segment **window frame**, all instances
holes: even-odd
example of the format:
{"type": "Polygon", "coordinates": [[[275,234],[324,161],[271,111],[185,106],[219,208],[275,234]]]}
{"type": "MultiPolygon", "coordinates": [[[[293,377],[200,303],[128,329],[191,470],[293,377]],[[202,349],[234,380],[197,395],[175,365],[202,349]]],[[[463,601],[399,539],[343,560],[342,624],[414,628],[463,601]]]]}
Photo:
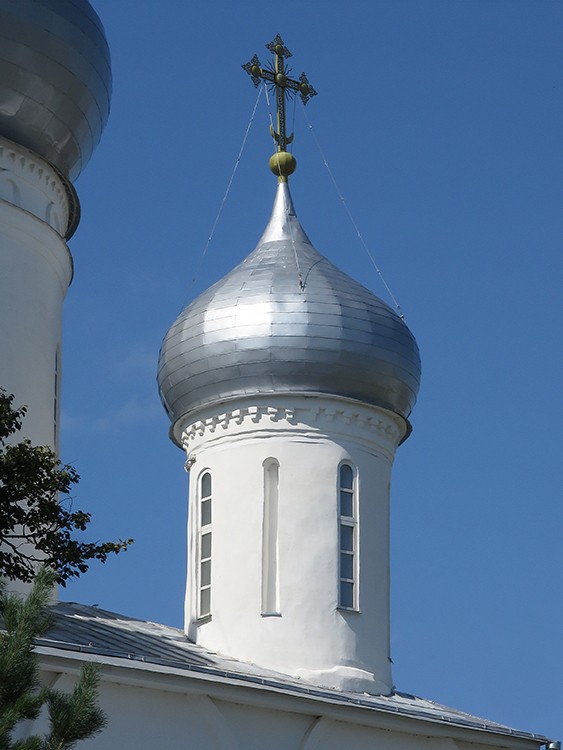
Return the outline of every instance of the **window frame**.
{"type": "Polygon", "coordinates": [[[59,447],[59,410],[60,400],[61,362],[61,357],[60,348],[57,344],[55,351],[53,376],[54,380],[53,407],[53,442],[56,451],[59,447]]]}
{"type": "MultiPolygon", "coordinates": [[[[337,474],[337,505],[338,527],[338,609],[348,612],[359,612],[359,534],[358,511],[358,473],[356,467],[349,461],[344,461],[339,464],[337,474]],[[352,591],[351,604],[343,595],[343,587],[349,588],[351,584],[352,591]],[[348,570],[343,570],[344,559],[351,560],[351,577],[348,570]],[[350,504],[350,514],[343,512],[343,500],[343,496],[347,498],[346,505],[350,504]],[[345,468],[349,469],[351,474],[351,481],[347,482],[342,473],[345,468]],[[344,531],[346,529],[351,529],[351,534],[344,531]],[[350,537],[350,544],[344,537],[350,537]]],[[[346,567],[350,568],[350,563],[346,562],[346,567]]],[[[348,506],[344,510],[348,511],[348,506]]]]}
{"type": "Polygon", "coordinates": [[[212,610],[211,572],[212,566],[213,538],[212,532],[213,494],[213,479],[212,472],[208,469],[204,469],[198,477],[197,492],[198,505],[197,512],[198,533],[197,538],[197,568],[196,572],[197,580],[197,595],[196,608],[198,620],[207,620],[211,618],[212,610]],[[203,520],[204,514],[204,503],[209,503],[209,522],[204,524],[203,520]],[[203,568],[205,564],[209,569],[207,583],[203,584],[203,568]],[[209,536],[209,552],[204,556],[204,539],[209,536]],[[204,480],[209,476],[209,492],[204,495],[204,480]],[[204,593],[208,592],[208,604],[204,607],[202,602],[204,593]]]}

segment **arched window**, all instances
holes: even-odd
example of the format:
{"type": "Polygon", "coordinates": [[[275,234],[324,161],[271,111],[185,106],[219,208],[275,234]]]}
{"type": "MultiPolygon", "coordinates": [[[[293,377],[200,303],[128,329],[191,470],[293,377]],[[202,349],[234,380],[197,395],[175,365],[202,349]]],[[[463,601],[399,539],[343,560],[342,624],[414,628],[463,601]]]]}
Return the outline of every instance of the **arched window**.
{"type": "Polygon", "coordinates": [[[198,490],[199,504],[198,574],[198,618],[208,617],[211,613],[211,566],[212,544],[212,474],[206,470],[200,477],[198,490]]]}
{"type": "Polygon", "coordinates": [[[57,449],[59,436],[58,431],[59,396],[59,384],[60,379],[59,368],[59,347],[56,348],[54,362],[54,389],[53,412],[53,438],[55,449],[57,449]]]}
{"type": "Polygon", "coordinates": [[[355,471],[351,465],[345,463],[340,465],[338,476],[339,530],[339,607],[344,609],[353,610],[358,610],[358,596],[357,575],[358,557],[357,553],[358,543],[357,518],[357,480],[355,471]]]}

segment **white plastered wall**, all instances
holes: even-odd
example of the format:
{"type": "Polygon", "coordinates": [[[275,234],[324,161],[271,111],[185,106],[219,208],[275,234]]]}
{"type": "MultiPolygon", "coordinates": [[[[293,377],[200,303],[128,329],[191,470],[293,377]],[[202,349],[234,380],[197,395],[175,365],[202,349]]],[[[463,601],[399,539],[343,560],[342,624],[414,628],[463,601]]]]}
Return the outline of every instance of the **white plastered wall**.
{"type": "MultiPolygon", "coordinates": [[[[28,407],[22,429],[13,439],[18,441],[25,437],[35,445],[46,445],[58,451],[60,416],[60,397],[62,373],[62,309],[65,296],[72,277],[72,258],[63,237],[67,225],[69,206],[64,184],[52,168],[33,153],[0,137],[0,388],[15,396],[14,407],[28,407]]],[[[30,585],[12,581],[10,590],[26,592],[30,585]]]]}
{"type": "Polygon", "coordinates": [[[389,654],[389,495],[390,475],[395,449],[404,433],[404,421],[386,411],[344,399],[321,396],[278,396],[234,403],[220,415],[202,416],[183,430],[183,441],[190,461],[189,557],[185,620],[188,637],[207,648],[229,656],[298,677],[323,686],[375,693],[389,693],[393,687],[389,654]],[[347,611],[338,607],[339,568],[338,468],[345,461],[357,471],[359,548],[358,564],[359,586],[358,611],[347,611]],[[273,457],[279,464],[278,523],[278,614],[263,613],[262,596],[264,497],[264,463],[273,457]],[[213,478],[211,618],[198,619],[198,478],[208,470],[213,478]]]}
{"type": "Polygon", "coordinates": [[[63,184],[51,167],[26,149],[0,137],[0,387],[15,395],[15,406],[27,405],[28,414],[24,422],[23,434],[35,443],[57,448],[58,399],[55,405],[55,360],[57,356],[57,375],[59,392],[62,368],[61,359],[62,307],[72,276],[72,258],[63,237],[68,218],[68,203],[63,184]]]}
{"type": "MultiPolygon", "coordinates": [[[[100,703],[108,718],[108,725],[99,736],[79,743],[83,750],[114,750],[118,748],[142,750],[262,750],[265,746],[271,750],[390,750],[463,750],[488,749],[537,750],[538,744],[509,736],[492,735],[386,712],[381,714],[365,709],[335,707],[300,696],[291,696],[261,689],[223,684],[215,678],[208,681],[188,675],[179,676],[175,671],[157,673],[150,664],[143,670],[119,667],[116,659],[112,665],[103,664],[100,688],[100,703]]],[[[69,670],[63,659],[57,666],[51,656],[48,671],[42,672],[42,683],[69,692],[75,683],[78,663],[69,670]]],[[[21,725],[18,739],[49,731],[46,716],[42,715],[38,720],[21,725]]]]}

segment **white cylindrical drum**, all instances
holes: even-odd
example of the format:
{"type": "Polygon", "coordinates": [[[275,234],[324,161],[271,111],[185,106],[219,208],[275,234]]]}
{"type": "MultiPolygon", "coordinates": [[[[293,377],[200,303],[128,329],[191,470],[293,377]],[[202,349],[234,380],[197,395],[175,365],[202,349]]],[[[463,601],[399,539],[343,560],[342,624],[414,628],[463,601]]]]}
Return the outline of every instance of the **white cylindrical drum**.
{"type": "Polygon", "coordinates": [[[27,406],[27,415],[24,421],[23,435],[36,444],[58,448],[58,437],[62,364],[62,305],[72,277],[72,259],[64,238],[68,217],[68,202],[64,185],[55,171],[33,153],[6,140],[0,139],[0,387],[15,396],[15,406],[27,406]]]}
{"type": "Polygon", "coordinates": [[[329,687],[380,694],[392,692],[389,646],[389,483],[395,450],[407,426],[403,419],[381,409],[337,397],[278,395],[234,402],[222,414],[204,415],[184,429],[183,442],[191,461],[189,512],[189,569],[186,602],[186,630],[191,639],[209,649],[329,687]]]}

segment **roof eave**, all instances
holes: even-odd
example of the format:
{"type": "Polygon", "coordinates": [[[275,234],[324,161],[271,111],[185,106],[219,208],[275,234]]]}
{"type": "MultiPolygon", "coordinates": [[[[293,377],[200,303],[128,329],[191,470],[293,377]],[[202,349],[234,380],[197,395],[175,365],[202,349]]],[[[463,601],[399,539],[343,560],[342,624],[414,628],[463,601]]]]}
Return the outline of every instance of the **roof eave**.
{"type": "MultiPolygon", "coordinates": [[[[419,736],[453,739],[491,747],[507,747],[508,742],[512,750],[531,750],[548,744],[550,740],[543,735],[530,734],[494,725],[473,726],[454,721],[446,717],[440,718],[419,715],[397,707],[379,707],[344,703],[319,689],[304,687],[303,692],[297,692],[298,688],[279,685],[268,678],[262,679],[200,667],[178,668],[130,659],[89,653],[86,659],[100,664],[102,681],[178,693],[204,695],[262,708],[272,708],[272,694],[276,694],[276,708],[297,713],[319,715],[336,720],[363,725],[367,727],[419,736]]],[[[77,674],[85,660],[85,652],[40,646],[36,648],[40,661],[40,668],[48,672],[60,672],[62,667],[69,674],[77,674]]]]}

